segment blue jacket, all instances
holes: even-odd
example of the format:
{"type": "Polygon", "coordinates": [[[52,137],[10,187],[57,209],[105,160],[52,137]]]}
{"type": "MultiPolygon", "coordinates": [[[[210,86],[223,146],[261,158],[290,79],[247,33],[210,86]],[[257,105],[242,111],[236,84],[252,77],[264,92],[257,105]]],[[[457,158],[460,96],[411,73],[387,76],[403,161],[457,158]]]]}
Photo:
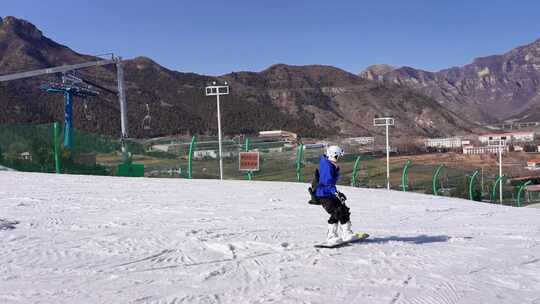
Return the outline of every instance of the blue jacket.
{"type": "Polygon", "coordinates": [[[319,174],[319,181],[318,185],[316,189],[316,197],[321,198],[335,197],[337,191],[336,184],[339,178],[339,168],[328,160],[328,159],[325,155],[321,155],[320,159],[319,174]]]}

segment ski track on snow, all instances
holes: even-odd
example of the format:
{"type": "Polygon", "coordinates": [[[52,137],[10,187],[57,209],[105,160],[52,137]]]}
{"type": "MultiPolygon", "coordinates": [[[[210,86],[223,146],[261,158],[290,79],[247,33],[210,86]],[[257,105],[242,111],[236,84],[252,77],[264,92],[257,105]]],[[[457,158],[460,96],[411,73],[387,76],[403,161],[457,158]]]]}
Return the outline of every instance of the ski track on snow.
{"type": "Polygon", "coordinates": [[[0,303],[374,303],[397,304],[522,303],[540,303],[540,209],[514,208],[439,197],[382,190],[342,188],[349,198],[354,230],[368,232],[372,237],[365,242],[336,249],[317,249],[312,246],[325,238],[327,214],[320,207],[307,204],[306,184],[269,182],[126,178],[0,172],[0,262],[0,303]]]}

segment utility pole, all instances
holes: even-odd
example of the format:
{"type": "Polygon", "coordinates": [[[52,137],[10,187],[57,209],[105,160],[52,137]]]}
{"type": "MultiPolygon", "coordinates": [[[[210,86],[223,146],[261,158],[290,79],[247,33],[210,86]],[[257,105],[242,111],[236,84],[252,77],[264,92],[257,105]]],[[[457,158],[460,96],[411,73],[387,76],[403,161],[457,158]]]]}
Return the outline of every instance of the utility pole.
{"type": "Polygon", "coordinates": [[[390,147],[389,142],[389,126],[393,126],[394,124],[394,118],[386,117],[382,118],[375,118],[373,124],[374,122],[374,126],[385,126],[386,132],[386,152],[387,174],[387,190],[390,190],[390,180],[389,155],[389,151],[390,147]]]}
{"type": "MultiPolygon", "coordinates": [[[[506,147],[506,140],[500,139],[496,139],[494,140],[489,140],[488,145],[493,146],[497,146],[498,153],[499,173],[499,177],[503,177],[502,164],[502,151],[503,147],[506,147]]],[[[499,198],[501,203],[502,203],[503,195],[502,182],[502,178],[500,178],[499,181],[499,198]]]]}
{"type": "MultiPolygon", "coordinates": [[[[501,145],[503,141],[499,141],[498,151],[499,161],[499,175],[501,178],[502,174],[502,147],[501,145]]],[[[500,202],[502,203],[503,194],[502,183],[502,177],[499,182],[499,186],[500,202]]]]}

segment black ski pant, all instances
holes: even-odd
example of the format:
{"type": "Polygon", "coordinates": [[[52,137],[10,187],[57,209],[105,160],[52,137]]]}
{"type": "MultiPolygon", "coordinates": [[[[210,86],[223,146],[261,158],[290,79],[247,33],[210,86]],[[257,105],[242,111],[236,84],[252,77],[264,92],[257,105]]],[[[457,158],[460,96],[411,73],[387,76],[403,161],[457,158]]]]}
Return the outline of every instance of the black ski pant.
{"type": "Polygon", "coordinates": [[[330,218],[328,219],[328,223],[331,224],[339,223],[344,224],[350,221],[350,209],[344,204],[336,197],[330,198],[319,198],[322,205],[326,212],[330,213],[330,218]]]}

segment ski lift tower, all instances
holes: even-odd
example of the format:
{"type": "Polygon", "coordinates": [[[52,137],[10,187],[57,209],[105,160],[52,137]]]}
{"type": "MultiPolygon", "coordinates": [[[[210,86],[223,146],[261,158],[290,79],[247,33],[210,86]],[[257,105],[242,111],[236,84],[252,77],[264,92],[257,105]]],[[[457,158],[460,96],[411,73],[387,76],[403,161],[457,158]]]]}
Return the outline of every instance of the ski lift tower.
{"type": "Polygon", "coordinates": [[[227,82],[224,83],[224,85],[217,85],[215,81],[210,86],[206,86],[205,90],[206,92],[206,96],[217,96],[217,110],[218,130],[219,152],[220,179],[223,180],[223,172],[222,151],[221,125],[220,110],[220,95],[229,95],[229,86],[227,82]]]}
{"type": "MultiPolygon", "coordinates": [[[[117,85],[118,91],[113,93],[117,95],[120,104],[121,134],[121,139],[123,159],[124,164],[129,162],[129,157],[125,140],[128,136],[128,128],[127,107],[126,98],[124,90],[124,75],[122,58],[112,55],[112,59],[104,59],[96,61],[87,62],[70,65],[66,65],[36,70],[5,75],[0,75],[0,82],[16,80],[50,74],[63,73],[80,69],[107,65],[112,64],[116,66],[117,76],[117,85]]],[[[71,90],[73,94],[72,97],[82,93],[82,91],[78,91],[72,87],[70,90],[65,84],[58,84],[56,85],[49,85],[48,89],[55,92],[63,92],[71,90]]],[[[71,123],[71,114],[66,113],[66,121],[68,116],[71,123]]],[[[76,82],[74,78],[72,80],[76,82]]],[[[72,143],[67,142],[71,145],[72,143]]]]}
{"type": "Polygon", "coordinates": [[[99,92],[92,90],[89,88],[81,86],[82,80],[70,74],[63,74],[61,83],[50,83],[46,85],[42,85],[40,88],[45,91],[51,93],[60,93],[64,95],[65,99],[65,106],[64,104],[65,113],[64,142],[64,146],[71,151],[73,147],[73,119],[72,115],[73,111],[73,105],[74,97],[86,98],[99,95],[99,92]]]}
{"type": "Polygon", "coordinates": [[[386,117],[382,118],[375,118],[374,121],[374,126],[385,126],[386,128],[386,150],[387,170],[387,189],[390,190],[390,182],[389,155],[389,126],[394,126],[394,118],[386,117]]]}

